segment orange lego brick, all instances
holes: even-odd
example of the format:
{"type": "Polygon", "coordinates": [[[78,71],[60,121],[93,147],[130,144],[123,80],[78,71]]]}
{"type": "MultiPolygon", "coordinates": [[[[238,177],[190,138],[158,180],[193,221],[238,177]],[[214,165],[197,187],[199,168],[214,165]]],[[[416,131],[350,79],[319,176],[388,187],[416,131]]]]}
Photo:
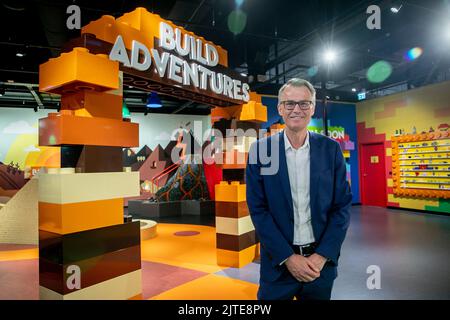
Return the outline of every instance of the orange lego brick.
{"type": "Polygon", "coordinates": [[[250,97],[250,101],[254,101],[258,103],[262,103],[262,96],[255,92],[252,91],[249,93],[250,97]]]}
{"type": "Polygon", "coordinates": [[[225,202],[237,202],[246,201],[246,184],[241,184],[236,181],[229,183],[221,180],[220,184],[215,185],[215,200],[225,202]]]}
{"type": "Polygon", "coordinates": [[[83,231],[115,225],[123,223],[123,198],[92,201],[73,203],[59,204],[39,202],[39,229],[45,231],[56,233],[61,235],[83,231]]]}
{"type": "Polygon", "coordinates": [[[214,46],[217,50],[219,57],[219,64],[228,67],[228,56],[227,51],[220,46],[199,36],[198,36],[182,27],[176,25],[172,22],[164,19],[159,16],[159,15],[151,13],[145,8],[141,7],[137,7],[133,12],[126,13],[122,16],[116,19],[116,23],[125,23],[130,26],[138,30],[143,34],[148,36],[153,43],[153,38],[159,38],[160,26],[160,22],[165,22],[175,29],[176,28],[180,29],[182,37],[184,37],[185,33],[200,39],[203,43],[203,44],[207,43],[214,46]]]}
{"type": "Polygon", "coordinates": [[[278,124],[274,124],[270,126],[270,129],[273,130],[282,130],[284,129],[286,125],[285,124],[281,124],[277,123],[278,124]]]}
{"type": "Polygon", "coordinates": [[[87,90],[83,90],[73,94],[61,96],[61,110],[65,109],[74,110],[74,114],[77,116],[109,118],[113,119],[122,120],[122,97],[118,95],[87,90]]]}
{"type": "Polygon", "coordinates": [[[237,150],[231,150],[233,151],[224,152],[220,154],[216,154],[216,164],[223,169],[245,169],[248,157],[248,152],[240,152],[237,150]]]}
{"type": "Polygon", "coordinates": [[[250,101],[247,103],[242,105],[242,107],[238,117],[235,117],[239,120],[244,121],[263,122],[267,122],[267,107],[263,105],[260,103],[254,101],[250,101]]]}
{"type": "Polygon", "coordinates": [[[237,268],[241,268],[255,260],[259,255],[259,244],[255,244],[241,251],[234,251],[221,249],[217,249],[216,253],[217,255],[217,264],[220,266],[224,266],[237,268]]]}
{"type": "Polygon", "coordinates": [[[233,106],[231,107],[216,107],[212,109],[211,110],[211,122],[213,123],[220,120],[221,119],[229,119],[233,118],[237,110],[239,110],[240,106],[233,106]]]}
{"type": "Polygon", "coordinates": [[[48,117],[39,120],[39,145],[46,146],[55,146],[65,144],[128,147],[137,147],[139,144],[139,125],[135,123],[126,122],[119,120],[104,118],[96,118],[75,116],[70,114],[71,110],[60,110],[67,112],[55,113],[49,113],[48,117]]]}
{"type": "Polygon", "coordinates": [[[137,41],[145,45],[150,49],[154,47],[154,43],[152,38],[147,35],[139,30],[133,27],[126,21],[118,22],[113,16],[109,15],[104,15],[99,19],[91,22],[82,28],[81,31],[82,34],[93,34],[98,39],[114,44],[116,39],[119,35],[121,36],[127,49],[131,50],[133,40],[137,41]]]}
{"type": "Polygon", "coordinates": [[[177,25],[170,21],[162,19],[159,15],[148,12],[145,8],[140,7],[116,19],[112,16],[108,15],[104,15],[99,19],[88,24],[81,29],[82,34],[89,33],[106,42],[115,43],[117,36],[121,35],[124,41],[125,47],[131,50],[133,40],[139,41],[150,49],[154,48],[155,40],[159,38],[160,26],[160,22],[165,22],[173,28],[179,28],[183,37],[186,33],[202,40],[203,44],[208,43],[214,46],[217,50],[219,58],[219,64],[228,67],[228,55],[226,50],[221,47],[194,34],[177,25]]]}
{"type": "Polygon", "coordinates": [[[57,58],[51,59],[47,62],[40,65],[39,70],[39,91],[60,94],[68,94],[83,90],[89,90],[104,91],[118,89],[119,85],[119,62],[109,60],[107,56],[102,54],[97,55],[89,53],[88,49],[84,48],[74,48],[70,53],[63,53],[57,58]]]}

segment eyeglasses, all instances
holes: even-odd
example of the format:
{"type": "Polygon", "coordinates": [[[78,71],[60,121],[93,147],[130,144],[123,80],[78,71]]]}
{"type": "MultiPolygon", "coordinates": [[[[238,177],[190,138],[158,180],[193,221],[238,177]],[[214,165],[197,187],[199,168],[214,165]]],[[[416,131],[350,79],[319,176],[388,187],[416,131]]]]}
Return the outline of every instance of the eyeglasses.
{"type": "Polygon", "coordinates": [[[298,101],[286,100],[288,101],[283,101],[279,103],[283,104],[287,111],[292,111],[294,110],[297,103],[302,111],[306,111],[310,109],[313,104],[313,102],[309,100],[304,100],[298,101]]]}

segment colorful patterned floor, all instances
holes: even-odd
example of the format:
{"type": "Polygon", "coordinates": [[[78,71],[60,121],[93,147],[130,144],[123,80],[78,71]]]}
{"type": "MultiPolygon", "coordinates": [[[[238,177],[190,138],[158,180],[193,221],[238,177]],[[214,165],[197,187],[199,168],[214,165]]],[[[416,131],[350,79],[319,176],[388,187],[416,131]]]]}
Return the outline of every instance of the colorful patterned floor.
{"type": "MultiPolygon", "coordinates": [[[[354,206],[352,210],[352,219],[343,248],[339,266],[339,275],[334,285],[332,296],[333,300],[350,299],[386,300],[395,299],[450,299],[450,275],[449,271],[450,233],[450,217],[365,206],[354,206]],[[368,267],[374,265],[379,266],[382,271],[381,290],[371,290],[367,288],[368,267]]],[[[259,263],[252,263],[240,269],[224,268],[217,265],[215,259],[215,227],[192,225],[195,221],[189,220],[188,224],[158,223],[158,237],[142,242],[143,295],[144,299],[256,299],[259,277],[259,263]]],[[[9,299],[38,299],[38,252],[35,246],[0,245],[0,300],[9,299]]]]}
{"type": "MultiPolygon", "coordinates": [[[[206,299],[211,300],[216,299],[251,300],[256,299],[259,277],[259,263],[252,263],[240,269],[222,267],[217,265],[215,251],[215,228],[204,226],[180,224],[169,224],[159,223],[158,228],[158,237],[142,242],[143,298],[156,300],[181,299],[206,299]]],[[[8,245],[0,244],[0,300],[13,299],[38,299],[38,251],[36,246],[16,245],[8,245]]]]}

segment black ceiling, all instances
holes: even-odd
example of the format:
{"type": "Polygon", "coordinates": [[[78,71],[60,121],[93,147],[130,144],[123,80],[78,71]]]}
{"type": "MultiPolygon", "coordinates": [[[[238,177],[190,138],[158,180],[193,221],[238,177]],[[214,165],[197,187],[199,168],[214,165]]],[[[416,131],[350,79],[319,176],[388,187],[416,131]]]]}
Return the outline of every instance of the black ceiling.
{"type": "MultiPolygon", "coordinates": [[[[252,0],[164,0],[158,1],[104,0],[48,1],[0,0],[0,48],[2,58],[0,62],[0,82],[12,80],[16,83],[38,84],[38,66],[53,56],[58,55],[63,44],[70,39],[79,36],[79,31],[67,30],[66,23],[68,5],[75,4],[81,8],[82,26],[106,14],[117,17],[138,7],[143,7],[216,43],[228,50],[230,67],[250,75],[251,87],[261,93],[275,94],[283,82],[294,76],[306,77],[320,89],[326,84],[327,91],[319,90],[319,95],[327,94],[333,99],[356,101],[356,93],[351,89],[366,90],[375,94],[394,86],[410,88],[448,79],[450,71],[450,5],[448,0],[378,1],[318,0],[314,1],[252,0]],[[392,76],[380,83],[371,83],[367,80],[366,71],[374,62],[385,59],[393,68],[392,76]],[[242,3],[239,8],[246,14],[247,22],[243,33],[235,34],[228,28],[228,15],[237,8],[237,3],[242,3]],[[367,7],[374,4],[381,7],[381,30],[370,30],[366,27],[367,7]],[[322,53],[328,47],[335,48],[338,55],[336,63],[329,68],[322,60],[322,53]],[[415,61],[407,62],[402,55],[412,47],[423,47],[423,55],[415,61]],[[389,9],[395,5],[403,5],[398,14],[393,14],[389,9]],[[314,76],[308,73],[314,65],[319,69],[314,76]],[[257,77],[265,74],[272,69],[269,78],[257,77]],[[25,53],[25,57],[16,57],[17,52],[25,53]]],[[[208,114],[208,106],[187,105],[185,101],[164,97],[162,102],[169,107],[152,112],[208,114]]],[[[14,98],[20,94],[8,96],[8,91],[30,93],[30,89],[20,85],[7,85],[7,94],[0,98],[0,106],[36,105],[32,99],[24,102],[14,98]]],[[[127,89],[125,96],[130,99],[132,112],[145,109],[138,101],[146,94],[127,89]]],[[[57,99],[52,102],[44,94],[43,99],[44,106],[56,106],[57,99]]]]}

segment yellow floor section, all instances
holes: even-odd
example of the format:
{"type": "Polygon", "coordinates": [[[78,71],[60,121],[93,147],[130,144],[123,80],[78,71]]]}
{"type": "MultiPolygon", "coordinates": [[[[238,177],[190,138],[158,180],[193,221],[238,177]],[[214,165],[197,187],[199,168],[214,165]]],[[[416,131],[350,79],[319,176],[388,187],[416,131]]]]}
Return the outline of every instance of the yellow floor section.
{"type": "Polygon", "coordinates": [[[142,260],[152,261],[209,273],[214,273],[226,268],[217,265],[216,246],[216,237],[215,228],[211,227],[194,225],[168,224],[158,223],[157,228],[157,235],[155,238],[143,241],[141,246],[142,252],[142,260]],[[197,231],[201,233],[193,236],[175,236],[174,233],[181,231],[197,231]]]}
{"type": "Polygon", "coordinates": [[[159,295],[153,297],[148,300],[230,300],[256,300],[258,287],[256,284],[229,278],[217,275],[210,274],[195,280],[191,281],[167,291],[166,291],[159,295]]]}
{"type": "Polygon", "coordinates": [[[18,250],[10,251],[0,251],[0,261],[21,260],[33,259],[37,259],[39,254],[38,249],[39,248],[37,248],[33,249],[18,250]]]}

